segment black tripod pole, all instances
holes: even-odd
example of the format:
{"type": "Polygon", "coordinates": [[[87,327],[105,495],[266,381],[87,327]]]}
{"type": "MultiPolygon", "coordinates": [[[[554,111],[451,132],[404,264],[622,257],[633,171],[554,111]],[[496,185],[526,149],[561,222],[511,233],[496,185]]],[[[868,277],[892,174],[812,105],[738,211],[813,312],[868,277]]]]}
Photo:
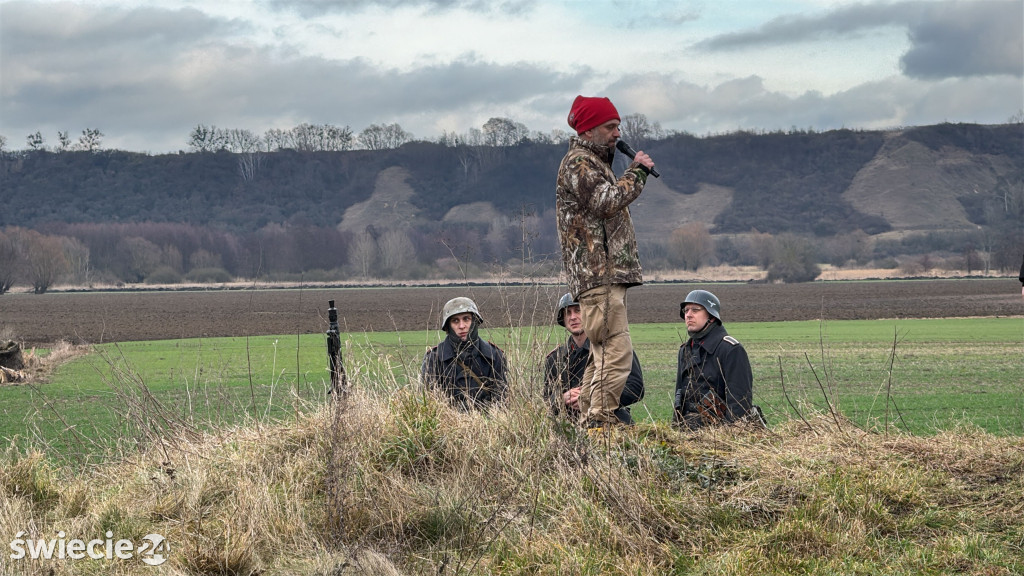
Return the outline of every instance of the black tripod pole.
{"type": "Polygon", "coordinates": [[[327,349],[329,364],[331,382],[329,394],[343,393],[347,392],[347,378],[342,360],[340,338],[338,320],[338,314],[334,300],[330,300],[328,314],[329,324],[329,328],[327,332],[327,349]]]}

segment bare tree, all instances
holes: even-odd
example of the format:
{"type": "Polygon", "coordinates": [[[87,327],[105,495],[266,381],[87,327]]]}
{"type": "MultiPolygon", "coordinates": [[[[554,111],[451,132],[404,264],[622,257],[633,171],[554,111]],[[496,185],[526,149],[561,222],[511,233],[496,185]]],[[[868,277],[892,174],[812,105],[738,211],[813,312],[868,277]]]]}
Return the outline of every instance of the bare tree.
{"type": "Polygon", "coordinates": [[[17,278],[17,274],[20,267],[20,261],[18,249],[13,239],[0,230],[0,295],[8,292],[13,286],[17,278]]]}
{"type": "Polygon", "coordinates": [[[359,135],[358,139],[364,148],[371,150],[381,150],[397,148],[411,139],[411,134],[403,130],[398,123],[381,125],[371,124],[359,135]]]}
{"type": "Polygon", "coordinates": [[[382,271],[393,276],[408,267],[415,257],[415,247],[404,230],[397,229],[389,231],[382,235],[378,244],[382,271]]]}
{"type": "Polygon", "coordinates": [[[518,144],[527,138],[529,134],[528,128],[524,125],[507,118],[490,118],[483,126],[484,144],[490,146],[512,146],[518,144]]]}
{"type": "Polygon", "coordinates": [[[350,149],[354,140],[350,127],[340,127],[327,124],[319,125],[304,123],[292,128],[292,137],[294,148],[301,151],[341,151],[350,149]]]}
{"type": "Polygon", "coordinates": [[[837,235],[824,241],[823,252],[825,260],[839,268],[851,260],[859,263],[863,263],[870,259],[871,249],[871,240],[869,235],[859,229],[850,233],[837,235]]]}
{"type": "Polygon", "coordinates": [[[200,124],[193,129],[189,136],[188,147],[195,152],[212,152],[224,148],[225,144],[223,132],[212,125],[208,126],[200,124]]]}
{"type": "Polygon", "coordinates": [[[61,236],[62,249],[68,265],[67,273],[70,281],[78,285],[82,285],[87,286],[91,284],[93,279],[93,270],[90,263],[90,252],[88,247],[78,239],[73,237],[61,236]]]}
{"type": "Polygon", "coordinates": [[[287,149],[294,148],[294,145],[291,131],[276,129],[268,129],[264,134],[263,139],[264,147],[265,151],[270,152],[287,149]]]}
{"type": "Polygon", "coordinates": [[[258,150],[253,152],[246,152],[239,154],[238,161],[239,173],[242,180],[249,182],[253,181],[256,175],[262,167],[263,159],[263,153],[258,150]]]}
{"type": "Polygon", "coordinates": [[[623,139],[629,142],[634,148],[639,149],[643,148],[653,140],[659,139],[664,137],[664,132],[658,122],[651,123],[644,114],[637,113],[623,116],[620,125],[620,130],[623,139]]]}
{"type": "Polygon", "coordinates": [[[36,131],[36,132],[27,136],[26,143],[28,148],[33,151],[41,151],[45,150],[45,140],[40,131],[36,131]]]}
{"type": "Polygon", "coordinates": [[[223,138],[227,150],[239,154],[238,163],[240,177],[245,181],[252,181],[261,167],[263,158],[261,150],[261,139],[248,129],[229,129],[223,131],[223,138]]]}
{"type": "Polygon", "coordinates": [[[464,136],[463,134],[460,144],[471,146],[480,146],[485,145],[485,140],[484,133],[478,128],[470,128],[464,136]]]}
{"type": "Polygon", "coordinates": [[[228,129],[223,131],[223,139],[227,150],[238,153],[259,151],[260,147],[260,138],[255,135],[252,131],[245,129],[228,129]]]}
{"type": "Polygon", "coordinates": [[[63,152],[69,150],[71,146],[71,140],[68,131],[58,131],[58,146],[54,149],[58,152],[63,152]]]}
{"type": "Polygon", "coordinates": [[[124,264],[124,270],[121,276],[123,280],[130,282],[141,282],[154,270],[160,265],[161,253],[160,247],[145,238],[137,236],[122,238],[118,243],[117,248],[119,260],[124,264]]]}
{"type": "Polygon", "coordinates": [[[683,269],[695,271],[708,260],[714,249],[714,243],[711,235],[703,224],[698,222],[690,222],[672,232],[669,243],[669,250],[668,259],[670,263],[683,269]]]}
{"type": "Polygon", "coordinates": [[[45,236],[35,231],[29,230],[25,232],[23,247],[25,251],[24,260],[24,270],[28,280],[32,285],[34,294],[44,294],[69,267],[64,254],[61,238],[53,236],[45,236]]]}
{"type": "Polygon", "coordinates": [[[743,251],[749,254],[753,259],[756,265],[766,269],[770,266],[774,258],[775,244],[775,239],[770,233],[763,233],[753,229],[750,235],[745,242],[746,245],[743,251]]]}
{"type": "Polygon", "coordinates": [[[84,130],[79,138],[77,146],[80,150],[92,152],[100,149],[101,140],[104,135],[98,129],[88,128],[84,130]]]}
{"type": "Polygon", "coordinates": [[[223,268],[221,255],[213,253],[203,248],[199,248],[189,256],[189,269],[210,268],[223,268]]]}
{"type": "Polygon", "coordinates": [[[767,281],[774,281],[778,280],[788,283],[813,281],[822,271],[817,262],[817,248],[815,243],[808,239],[789,233],[785,233],[775,238],[772,263],[767,268],[767,281]]]}
{"type": "Polygon", "coordinates": [[[349,252],[349,264],[355,268],[360,274],[362,278],[367,278],[371,270],[375,267],[378,251],[377,243],[371,232],[365,232],[358,236],[354,242],[350,245],[349,252]]]}
{"type": "Polygon", "coordinates": [[[532,141],[541,144],[557,144],[568,143],[570,136],[569,132],[559,129],[554,129],[549,132],[545,132],[535,131],[530,133],[529,138],[532,141]]]}
{"type": "Polygon", "coordinates": [[[7,144],[7,137],[1,134],[0,135],[0,153],[4,152],[7,144]]]}
{"type": "Polygon", "coordinates": [[[462,143],[458,134],[452,131],[444,130],[441,136],[438,137],[436,141],[437,143],[447,147],[455,147],[462,143]]]}

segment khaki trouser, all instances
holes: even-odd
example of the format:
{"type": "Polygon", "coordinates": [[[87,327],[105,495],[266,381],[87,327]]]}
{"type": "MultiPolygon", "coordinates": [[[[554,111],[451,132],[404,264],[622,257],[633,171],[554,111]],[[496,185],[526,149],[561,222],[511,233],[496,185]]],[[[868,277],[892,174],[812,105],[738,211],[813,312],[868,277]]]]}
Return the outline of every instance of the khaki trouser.
{"type": "Polygon", "coordinates": [[[614,414],[631,369],[633,349],[629,332],[625,305],[626,285],[614,284],[590,289],[578,295],[584,330],[590,341],[590,354],[581,385],[579,404],[582,423],[586,426],[597,426],[617,423],[618,419],[614,414]]]}

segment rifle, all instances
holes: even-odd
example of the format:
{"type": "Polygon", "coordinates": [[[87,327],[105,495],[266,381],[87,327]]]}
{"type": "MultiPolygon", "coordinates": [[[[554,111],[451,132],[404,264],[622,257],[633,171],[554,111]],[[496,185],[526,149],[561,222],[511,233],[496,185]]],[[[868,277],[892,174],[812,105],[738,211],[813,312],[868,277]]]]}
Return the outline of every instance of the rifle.
{"type": "Polygon", "coordinates": [[[338,393],[343,394],[347,392],[347,377],[342,360],[340,338],[338,320],[338,314],[334,300],[330,300],[328,314],[329,324],[329,328],[326,334],[327,338],[327,349],[329,364],[331,384],[327,394],[333,394],[338,393]]]}

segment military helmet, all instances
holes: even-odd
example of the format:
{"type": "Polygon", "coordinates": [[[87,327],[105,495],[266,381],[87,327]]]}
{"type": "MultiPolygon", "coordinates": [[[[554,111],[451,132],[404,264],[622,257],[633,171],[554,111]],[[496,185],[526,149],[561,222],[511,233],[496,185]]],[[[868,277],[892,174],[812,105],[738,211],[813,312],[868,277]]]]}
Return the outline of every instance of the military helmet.
{"type": "Polygon", "coordinates": [[[446,331],[450,318],[455,315],[467,312],[473,313],[478,323],[482,324],[483,320],[474,301],[469,298],[463,297],[457,297],[450,300],[444,305],[441,316],[442,319],[440,329],[446,331]]]}
{"type": "Polygon", "coordinates": [[[573,299],[571,293],[566,293],[559,300],[556,312],[556,320],[558,324],[564,327],[565,325],[565,310],[570,306],[580,306],[579,302],[573,299]]]}
{"type": "Polygon", "coordinates": [[[720,311],[721,307],[719,299],[715,295],[708,291],[704,290],[694,290],[689,292],[684,301],[680,305],[680,317],[685,319],[685,304],[692,303],[700,305],[706,309],[711,316],[722,322],[720,311]]]}

